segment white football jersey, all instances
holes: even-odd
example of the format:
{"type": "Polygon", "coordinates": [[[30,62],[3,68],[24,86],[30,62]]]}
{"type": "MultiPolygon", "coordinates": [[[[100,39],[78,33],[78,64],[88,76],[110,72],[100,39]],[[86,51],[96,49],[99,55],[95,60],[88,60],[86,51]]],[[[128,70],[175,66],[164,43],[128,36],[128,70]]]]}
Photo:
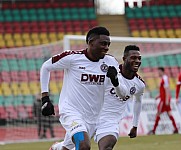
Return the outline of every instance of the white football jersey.
{"type": "Polygon", "coordinates": [[[48,92],[48,85],[49,75],[49,71],[54,70],[64,70],[64,76],[62,89],[60,94],[59,103],[59,114],[65,113],[69,113],[81,116],[86,122],[91,123],[95,123],[102,107],[104,99],[105,87],[105,81],[109,79],[105,76],[109,65],[110,66],[118,66],[118,62],[113,56],[107,55],[102,59],[98,61],[93,61],[89,59],[86,55],[86,49],[81,51],[68,51],[61,54],[55,56],[50,59],[43,64],[43,65],[47,67],[42,67],[41,72],[41,86],[42,92],[48,92]]]}
{"type": "Polygon", "coordinates": [[[117,96],[116,93],[115,89],[113,86],[109,86],[106,90],[105,94],[104,103],[103,107],[100,114],[100,118],[99,122],[104,122],[107,120],[111,120],[111,122],[118,123],[120,120],[121,119],[126,107],[126,103],[131,100],[136,99],[142,100],[142,98],[145,86],[144,81],[137,75],[132,79],[126,79],[125,76],[124,78],[120,72],[118,75],[119,84],[123,84],[127,89],[127,96],[123,99],[117,96]]]}

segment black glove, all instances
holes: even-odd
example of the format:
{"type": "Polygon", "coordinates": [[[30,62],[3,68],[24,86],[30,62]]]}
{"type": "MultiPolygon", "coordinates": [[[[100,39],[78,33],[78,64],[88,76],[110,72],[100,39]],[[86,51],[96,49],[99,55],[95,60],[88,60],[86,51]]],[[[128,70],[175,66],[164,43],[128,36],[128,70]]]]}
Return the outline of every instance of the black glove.
{"type": "Polygon", "coordinates": [[[41,106],[42,115],[46,116],[55,115],[54,111],[54,107],[52,103],[49,98],[49,96],[46,96],[42,98],[42,108],[41,106]]]}
{"type": "Polygon", "coordinates": [[[115,67],[113,66],[109,66],[106,76],[109,78],[110,78],[111,82],[115,88],[116,87],[119,85],[119,84],[117,76],[117,71],[115,67]]]}

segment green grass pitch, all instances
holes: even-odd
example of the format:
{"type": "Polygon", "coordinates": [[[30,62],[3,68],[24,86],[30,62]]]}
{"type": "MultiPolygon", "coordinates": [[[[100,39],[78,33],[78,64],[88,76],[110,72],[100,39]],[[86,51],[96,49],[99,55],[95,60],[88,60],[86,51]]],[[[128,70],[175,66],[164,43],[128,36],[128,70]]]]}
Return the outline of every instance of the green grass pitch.
{"type": "MultiPolygon", "coordinates": [[[[115,147],[114,150],[180,150],[181,148],[181,135],[179,134],[176,134],[172,135],[160,135],[142,136],[138,136],[138,137],[134,139],[130,139],[129,137],[124,137],[120,138],[115,147]]],[[[54,142],[36,142],[34,143],[20,143],[12,144],[0,145],[0,149],[3,150],[48,150],[49,148],[54,142]]],[[[98,150],[97,144],[92,140],[92,146],[91,150],[98,150]]]]}

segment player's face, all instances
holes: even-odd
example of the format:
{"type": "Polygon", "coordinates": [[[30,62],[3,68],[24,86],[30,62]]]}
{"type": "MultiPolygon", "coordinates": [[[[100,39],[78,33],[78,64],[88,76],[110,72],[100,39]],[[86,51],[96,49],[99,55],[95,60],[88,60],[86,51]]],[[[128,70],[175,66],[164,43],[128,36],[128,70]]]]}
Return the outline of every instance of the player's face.
{"type": "Polygon", "coordinates": [[[162,77],[163,73],[162,70],[158,69],[158,73],[159,77],[162,77]]]}
{"type": "Polygon", "coordinates": [[[94,60],[98,60],[104,58],[104,57],[108,51],[109,49],[110,44],[110,40],[109,36],[104,35],[100,35],[99,37],[94,39],[91,43],[90,45],[91,51],[92,56],[94,60]]]}
{"type": "Polygon", "coordinates": [[[138,70],[141,64],[141,56],[140,52],[135,50],[131,50],[130,52],[129,50],[129,53],[127,57],[125,58],[124,62],[126,66],[126,67],[129,71],[134,72],[136,73],[138,70]]]}

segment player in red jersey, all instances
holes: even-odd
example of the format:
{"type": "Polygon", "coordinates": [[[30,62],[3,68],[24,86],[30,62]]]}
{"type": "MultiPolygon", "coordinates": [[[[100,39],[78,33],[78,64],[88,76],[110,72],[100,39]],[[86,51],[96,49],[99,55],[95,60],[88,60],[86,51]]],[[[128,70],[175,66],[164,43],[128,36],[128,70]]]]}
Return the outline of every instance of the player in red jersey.
{"type": "Polygon", "coordinates": [[[178,78],[176,88],[176,103],[179,103],[179,96],[181,84],[181,71],[180,74],[179,73],[178,78]]]}
{"type": "Polygon", "coordinates": [[[174,129],[173,133],[178,133],[178,130],[174,119],[172,113],[171,115],[171,111],[170,102],[171,98],[169,86],[169,79],[167,75],[165,74],[164,69],[163,67],[159,67],[158,69],[159,75],[161,78],[159,92],[160,94],[154,99],[160,99],[160,101],[157,108],[157,112],[155,122],[153,129],[154,130],[152,130],[147,134],[155,134],[156,129],[158,125],[160,119],[160,115],[164,112],[168,112],[167,113],[169,117],[172,122],[174,129]]]}

